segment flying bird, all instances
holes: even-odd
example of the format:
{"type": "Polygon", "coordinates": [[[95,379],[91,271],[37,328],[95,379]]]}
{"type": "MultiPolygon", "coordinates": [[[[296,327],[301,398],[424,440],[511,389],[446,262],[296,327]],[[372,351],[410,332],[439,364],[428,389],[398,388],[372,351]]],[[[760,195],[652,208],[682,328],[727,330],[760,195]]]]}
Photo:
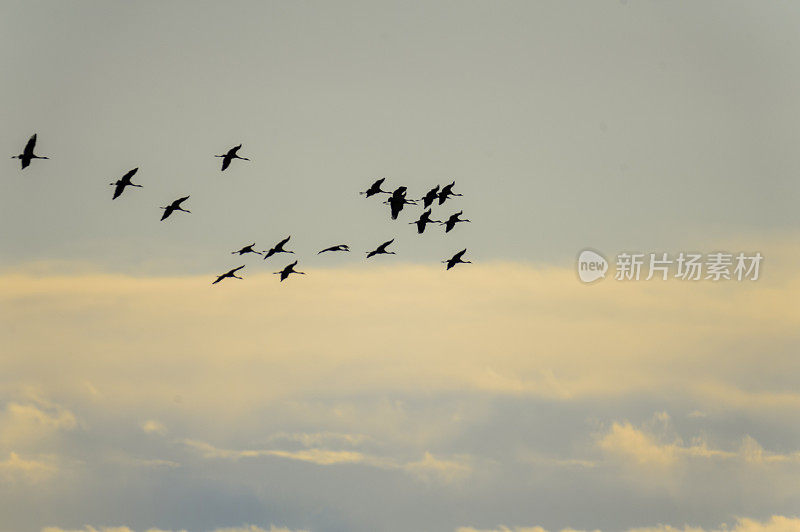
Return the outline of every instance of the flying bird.
{"type": "Polygon", "coordinates": [[[386,249],[394,240],[393,238],[392,240],[385,242],[379,246],[374,250],[367,253],[367,259],[375,255],[384,254],[397,254],[394,252],[386,251],[386,249]]]}
{"type": "Polygon", "coordinates": [[[381,189],[381,185],[385,180],[385,178],[381,178],[376,181],[365,191],[359,193],[360,195],[364,195],[368,198],[374,195],[381,193],[390,193],[381,189]]]}
{"type": "Polygon", "coordinates": [[[425,196],[421,199],[423,202],[423,208],[429,208],[437,198],[440,187],[441,186],[437,185],[427,192],[425,196]]]}
{"type": "Polygon", "coordinates": [[[280,280],[281,282],[287,278],[291,273],[301,274],[305,274],[305,272],[301,272],[293,269],[296,264],[297,266],[298,260],[286,266],[283,270],[278,272],[274,272],[274,274],[280,274],[280,280]]]}
{"type": "Polygon", "coordinates": [[[138,171],[138,167],[128,172],[114,183],[110,183],[111,186],[115,186],[114,196],[113,194],[112,200],[120,196],[123,192],[126,186],[142,187],[142,185],[135,184],[131,182],[131,178],[138,171]]]}
{"type": "Polygon", "coordinates": [[[418,233],[421,234],[423,233],[428,223],[437,223],[441,224],[441,221],[435,220],[430,219],[431,209],[427,209],[429,210],[424,211],[418,220],[414,222],[409,222],[409,224],[416,224],[418,233]]]}
{"type": "Polygon", "coordinates": [[[323,252],[343,251],[348,252],[350,251],[349,246],[345,244],[341,244],[341,245],[332,246],[324,249],[318,252],[318,254],[325,253],[323,252]]]}
{"type": "Polygon", "coordinates": [[[460,219],[459,217],[464,211],[460,211],[450,216],[446,222],[444,222],[445,228],[446,233],[453,229],[457,223],[462,222],[470,222],[470,220],[464,219],[460,219]]]}
{"type": "Polygon", "coordinates": [[[455,180],[452,183],[442,188],[438,195],[438,200],[439,198],[438,204],[440,205],[444,203],[446,199],[452,196],[462,196],[462,194],[458,194],[453,192],[452,190],[455,184],[455,180]]]}
{"type": "MultiPolygon", "coordinates": [[[[415,200],[410,200],[405,197],[405,191],[400,193],[396,190],[385,203],[389,205],[391,210],[391,218],[395,220],[406,204],[416,204],[415,200]]],[[[407,187],[400,187],[400,189],[404,189],[407,187]]]]}
{"type": "Polygon", "coordinates": [[[262,253],[263,252],[256,251],[252,248],[255,246],[255,243],[252,244],[244,247],[237,251],[232,252],[232,254],[239,254],[240,256],[247,253],[253,253],[261,255],[262,253]]]}
{"type": "MultiPolygon", "coordinates": [[[[393,190],[392,192],[392,197],[395,198],[405,198],[406,196],[406,192],[408,191],[408,187],[400,186],[393,190]]],[[[412,200],[408,200],[410,204],[411,203],[416,203],[416,201],[412,200]]]]}
{"type": "Polygon", "coordinates": [[[37,134],[33,134],[30,138],[21,154],[10,157],[20,159],[21,163],[21,169],[24,169],[29,166],[32,159],[49,159],[48,157],[38,156],[33,153],[37,138],[37,134]]]}
{"type": "Polygon", "coordinates": [[[246,266],[243,265],[239,267],[231,270],[223,274],[218,276],[216,280],[211,285],[219,283],[222,279],[229,278],[244,279],[241,277],[239,277],[235,275],[235,271],[236,272],[246,266]]]}
{"type": "Polygon", "coordinates": [[[264,260],[277,253],[294,253],[294,251],[286,250],[282,247],[287,243],[291,237],[290,235],[278,243],[272,248],[269,251],[265,250],[264,260]]]}
{"type": "Polygon", "coordinates": [[[223,158],[223,161],[221,171],[223,171],[227,169],[233,159],[240,159],[249,161],[250,159],[238,156],[237,151],[242,147],[242,143],[228,150],[226,154],[220,155],[215,155],[215,157],[219,157],[223,158]]]}
{"type": "Polygon", "coordinates": [[[169,217],[174,211],[181,211],[185,212],[190,213],[190,211],[180,207],[181,203],[188,199],[191,196],[187,196],[178,199],[174,201],[169,205],[165,207],[159,207],[165,210],[161,218],[161,222],[162,221],[169,217]]]}
{"type": "Polygon", "coordinates": [[[461,260],[466,251],[466,247],[465,249],[457,253],[449,259],[442,262],[447,264],[446,270],[450,269],[459,263],[467,263],[471,264],[471,261],[461,260]]]}

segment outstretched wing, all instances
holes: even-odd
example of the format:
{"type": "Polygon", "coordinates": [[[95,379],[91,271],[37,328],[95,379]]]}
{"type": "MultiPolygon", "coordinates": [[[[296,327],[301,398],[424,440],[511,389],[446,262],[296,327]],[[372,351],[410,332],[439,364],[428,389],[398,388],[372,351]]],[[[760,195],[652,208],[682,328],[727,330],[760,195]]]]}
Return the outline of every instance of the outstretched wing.
{"type": "Polygon", "coordinates": [[[188,196],[177,199],[171,204],[175,207],[179,207],[181,203],[187,200],[191,196],[188,196]]]}
{"type": "Polygon", "coordinates": [[[162,213],[161,221],[165,220],[168,217],[172,214],[173,210],[170,205],[170,207],[165,208],[163,215],[162,213]]]}
{"type": "Polygon", "coordinates": [[[127,172],[121,179],[121,180],[130,184],[132,176],[135,175],[138,170],[138,167],[127,172]]]}
{"type": "Polygon", "coordinates": [[[386,248],[395,240],[393,239],[384,243],[379,246],[377,251],[378,251],[382,252],[386,250],[386,248]]]}
{"type": "Polygon", "coordinates": [[[122,182],[123,181],[118,181],[116,184],[114,194],[111,200],[115,199],[121,195],[124,190],[126,183],[122,182]]]}
{"type": "Polygon", "coordinates": [[[460,261],[466,251],[466,247],[465,249],[457,253],[453,256],[452,260],[456,261],[460,261]]]}
{"type": "Polygon", "coordinates": [[[25,147],[23,153],[25,156],[29,157],[33,156],[33,153],[37,138],[37,134],[33,134],[30,138],[25,147]]]}
{"type": "Polygon", "coordinates": [[[230,152],[224,156],[222,165],[221,170],[222,171],[226,170],[229,166],[232,159],[230,152]]]}
{"type": "Polygon", "coordinates": [[[291,236],[291,235],[281,241],[275,246],[279,248],[280,248],[284,245],[290,240],[291,236]]]}

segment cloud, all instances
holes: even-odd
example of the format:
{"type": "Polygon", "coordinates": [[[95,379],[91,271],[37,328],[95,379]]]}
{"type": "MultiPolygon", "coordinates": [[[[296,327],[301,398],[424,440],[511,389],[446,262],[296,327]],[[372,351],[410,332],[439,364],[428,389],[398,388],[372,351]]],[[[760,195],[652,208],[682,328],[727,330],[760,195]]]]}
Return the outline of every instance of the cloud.
{"type": "MultiPolygon", "coordinates": [[[[668,525],[659,525],[648,527],[627,528],[626,532],[800,532],[800,518],[776,515],[763,522],[747,518],[738,518],[733,527],[723,523],[718,528],[710,529],[686,525],[677,527],[668,525]]],[[[514,527],[500,526],[492,529],[481,529],[470,527],[458,527],[455,532],[549,532],[544,528],[539,526],[523,527],[518,526],[514,527]]],[[[561,532],[583,532],[565,527],[561,532]]],[[[600,530],[593,531],[600,532],[600,530]]]]}
{"type": "Polygon", "coordinates": [[[323,445],[328,446],[336,445],[349,446],[359,446],[372,439],[369,435],[340,433],[325,431],[327,432],[305,433],[291,433],[281,432],[271,435],[267,440],[271,442],[296,442],[306,447],[319,446],[323,445]]]}
{"type": "Polygon", "coordinates": [[[614,422],[607,431],[596,436],[596,444],[610,459],[616,459],[625,466],[653,472],[659,474],[675,470],[684,465],[689,460],[702,460],[735,461],[741,464],[758,465],[783,464],[800,464],[800,452],[780,453],[766,451],[752,436],[745,434],[738,449],[730,450],[711,448],[702,438],[696,437],[688,444],[670,429],[668,418],[663,414],[657,414],[655,419],[663,423],[660,429],[660,434],[653,430],[653,422],[638,429],[628,421],[614,422]]]}
{"type": "MultiPolygon", "coordinates": [[[[143,278],[99,274],[64,276],[0,275],[0,321],[13,320],[5,342],[13,356],[0,358],[1,433],[9,445],[0,449],[0,460],[28,461],[76,464],[75,478],[100,494],[116,489],[103,475],[124,470],[138,494],[188,486],[224,506],[241,495],[257,501],[249,509],[275,504],[273,474],[279,471],[287,498],[303,496],[302,475],[315,474],[328,480],[313,495],[315,503],[350,517],[358,512],[332,487],[354,481],[396,490],[400,506],[417,504],[422,482],[437,485],[436,503],[461,497],[474,518],[484,491],[503,501],[528,496],[542,502],[569,495],[577,484],[607,498],[621,521],[626,506],[642,502],[630,482],[675,488],[647,493],[658,507],[683,509],[697,500],[706,502],[715,519],[725,518],[746,497],[754,507],[784,512],[795,502],[795,487],[783,479],[797,462],[792,451],[773,447],[787,438],[787,424],[800,406],[794,344],[800,325],[791,294],[800,287],[799,275],[749,284],[616,283],[610,279],[590,288],[579,283],[571,270],[538,268],[525,264],[494,263],[448,272],[421,266],[317,270],[297,282],[278,284],[271,274],[249,274],[246,281],[210,287],[205,277],[143,278]],[[680,413],[675,423],[690,425],[698,433],[679,432],[663,412],[644,424],[639,416],[654,409],[680,413]],[[29,399],[20,389],[46,390],[54,404],[29,399]],[[730,493],[747,468],[755,472],[749,485],[730,493]],[[53,442],[50,449],[9,446],[14,442],[53,442]],[[694,410],[709,414],[707,418],[684,415],[694,410]]],[[[552,523],[557,505],[539,508],[552,523]]],[[[254,510],[239,517],[255,523],[261,516],[254,510]]],[[[301,511],[290,507],[283,515],[294,517],[301,511]]]]}
{"type": "Polygon", "coordinates": [[[155,434],[162,435],[166,434],[167,430],[163,424],[158,421],[150,419],[146,421],[141,424],[141,427],[144,432],[148,434],[155,434]]]}
{"type": "Polygon", "coordinates": [[[172,405],[176,396],[192,398],[193,410],[237,423],[254,405],[307,393],[369,393],[380,389],[406,392],[463,390],[566,401],[646,393],[663,394],[679,387],[706,412],[709,406],[762,410],[800,408],[800,393],[783,381],[792,368],[790,346],[800,325],[790,294],[800,289],[800,276],[755,283],[626,283],[611,281],[592,287],[580,285],[571,270],[534,268],[523,264],[493,263],[447,273],[432,267],[402,265],[390,268],[319,270],[287,288],[268,274],[252,274],[242,283],[209,287],[206,277],[142,278],[108,275],[34,277],[15,274],[0,275],[0,318],[15,321],[6,347],[17,355],[3,362],[4,375],[16,375],[14,382],[0,378],[0,387],[29,382],[52,393],[86,397],[88,384],[111,407],[172,405]],[[413,343],[390,342],[399,323],[413,334],[413,343]],[[770,364],[759,364],[760,355],[751,344],[770,354],[770,364]],[[68,361],[56,354],[65,349],[72,353],[68,361]],[[16,307],[13,317],[1,310],[16,307]]]}
{"type": "Polygon", "coordinates": [[[472,472],[472,468],[469,462],[468,457],[460,456],[447,459],[441,459],[434,457],[430,452],[426,452],[421,460],[410,462],[404,465],[403,469],[418,479],[427,482],[446,484],[456,483],[465,480],[472,472]]]}
{"type": "Polygon", "coordinates": [[[658,525],[653,527],[633,528],[627,532],[800,532],[800,518],[776,515],[765,521],[760,521],[748,518],[738,518],[735,524],[731,526],[725,524],[721,525],[717,528],[707,530],[701,527],[696,527],[685,525],[681,527],[677,527],[666,525],[658,525]]]}
{"type": "Polygon", "coordinates": [[[315,448],[296,450],[262,449],[236,450],[222,449],[205,442],[193,440],[182,440],[181,443],[197,451],[206,459],[221,459],[236,460],[269,456],[307,462],[323,466],[342,464],[361,464],[388,470],[396,469],[404,471],[420,481],[447,484],[461,482],[472,473],[469,456],[462,455],[445,458],[438,458],[426,451],[421,459],[413,461],[404,461],[396,458],[371,455],[355,451],[346,451],[315,448]]]}
{"type": "Polygon", "coordinates": [[[60,431],[68,431],[73,429],[78,425],[73,412],[37,397],[26,402],[8,402],[0,416],[0,445],[7,447],[30,446],[48,438],[60,431]]]}
{"type": "Polygon", "coordinates": [[[57,471],[54,458],[52,456],[38,459],[24,459],[14,452],[10,452],[8,458],[0,462],[0,477],[9,482],[20,481],[33,483],[37,483],[51,478],[57,471]]]}
{"type": "Polygon", "coordinates": [[[237,460],[245,458],[253,458],[267,456],[272,456],[309,462],[320,465],[330,465],[346,463],[358,463],[379,464],[381,460],[353,451],[339,451],[315,448],[291,451],[273,449],[243,450],[233,450],[218,448],[208,443],[194,440],[183,440],[182,443],[200,452],[203,457],[209,459],[226,459],[237,460]]]}
{"type": "Polygon", "coordinates": [[[297,529],[295,530],[283,527],[278,527],[272,524],[269,529],[262,528],[252,525],[249,526],[232,528],[220,528],[213,531],[216,532],[307,532],[309,531],[297,529]]]}
{"type": "MultiPolygon", "coordinates": [[[[272,525],[268,528],[263,528],[253,525],[247,525],[239,527],[216,528],[211,532],[310,532],[304,529],[293,529],[272,525]]],[[[126,526],[96,528],[92,526],[87,525],[83,528],[79,529],[64,529],[56,527],[48,527],[42,528],[41,532],[135,532],[134,530],[126,526]]],[[[185,529],[173,531],[153,528],[148,528],[145,532],[187,532],[185,529]]]]}
{"type": "Polygon", "coordinates": [[[455,532],[547,532],[547,530],[543,528],[538,526],[530,527],[516,527],[510,528],[502,525],[497,528],[489,529],[480,529],[469,527],[459,527],[455,532]]]}

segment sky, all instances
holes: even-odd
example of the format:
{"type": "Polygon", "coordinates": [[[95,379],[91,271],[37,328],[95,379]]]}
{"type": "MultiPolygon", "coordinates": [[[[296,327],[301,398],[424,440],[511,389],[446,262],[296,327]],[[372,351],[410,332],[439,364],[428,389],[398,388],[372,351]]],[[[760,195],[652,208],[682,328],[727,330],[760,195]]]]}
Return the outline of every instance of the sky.
{"type": "Polygon", "coordinates": [[[800,226],[797,146],[800,142],[800,6],[787,2],[308,2],[0,1],[1,145],[7,153],[0,188],[0,532],[178,532],[421,531],[476,532],[800,532],[800,362],[800,226]],[[613,263],[619,253],[715,253],[760,253],[764,258],[757,281],[614,280],[613,263]],[[411,204],[393,221],[381,199],[357,194],[382,176],[388,189],[407,185],[410,199],[455,180],[458,196],[432,208],[436,220],[462,210],[467,222],[446,233],[436,224],[418,236],[412,224],[422,209],[411,204]],[[585,285],[576,275],[576,256],[589,247],[613,264],[607,278],[585,285]],[[263,251],[289,235],[292,255],[234,257],[231,252],[254,242],[263,251]],[[23,170],[15,156],[35,132],[39,159],[23,170]],[[113,201],[111,183],[136,166],[135,187],[113,201]],[[161,207],[186,194],[189,211],[160,222],[161,207]],[[221,173],[218,155],[241,143],[244,158],[221,173]],[[297,258],[302,274],[280,283],[273,273],[297,258]],[[390,238],[397,254],[365,259],[365,253],[390,238]],[[466,247],[468,263],[446,272],[441,262],[466,247]],[[244,263],[243,278],[210,286],[216,276],[244,263]],[[342,242],[353,251],[317,255],[318,250],[342,242]]]}

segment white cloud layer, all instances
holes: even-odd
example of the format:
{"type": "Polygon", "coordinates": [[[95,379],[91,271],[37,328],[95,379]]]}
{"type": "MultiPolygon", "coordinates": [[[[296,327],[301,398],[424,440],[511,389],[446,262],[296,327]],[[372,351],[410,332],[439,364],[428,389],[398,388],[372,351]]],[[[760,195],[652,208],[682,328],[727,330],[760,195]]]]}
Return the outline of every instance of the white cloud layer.
{"type": "MultiPolygon", "coordinates": [[[[660,525],[645,527],[628,528],[625,532],[796,532],[800,531],[800,518],[776,515],[764,521],[746,518],[738,518],[733,525],[722,524],[718,527],[709,529],[687,525],[680,526],[660,525]]],[[[549,532],[545,528],[538,526],[516,526],[512,527],[501,526],[491,529],[482,529],[470,527],[459,527],[456,532],[549,532]]],[[[564,527],[560,532],[587,532],[564,527]]],[[[598,529],[593,532],[600,532],[598,529]]]]}

